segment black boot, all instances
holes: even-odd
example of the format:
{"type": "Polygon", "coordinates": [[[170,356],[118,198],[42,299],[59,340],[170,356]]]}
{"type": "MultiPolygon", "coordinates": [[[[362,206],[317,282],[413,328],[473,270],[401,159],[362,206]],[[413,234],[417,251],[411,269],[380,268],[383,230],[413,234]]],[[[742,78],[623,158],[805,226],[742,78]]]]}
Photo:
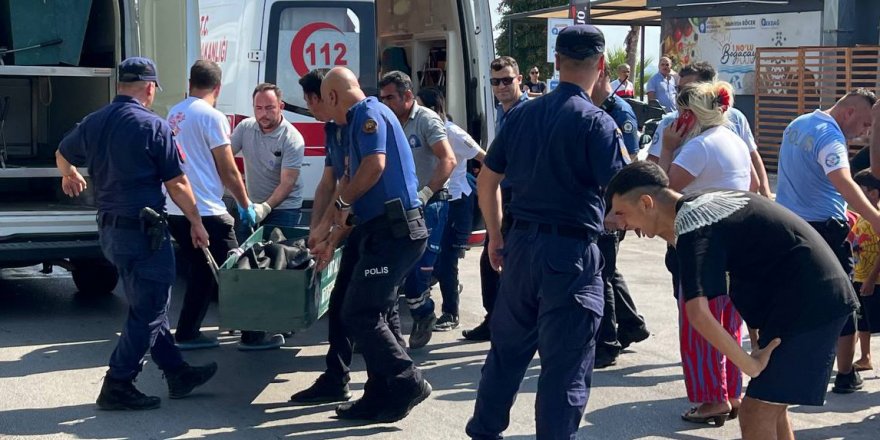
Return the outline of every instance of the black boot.
{"type": "Polygon", "coordinates": [[[414,407],[429,397],[432,391],[432,386],[422,377],[419,381],[411,386],[394,389],[390,394],[391,397],[377,414],[374,420],[385,423],[392,423],[401,420],[407,416],[414,407]]]}
{"type": "Polygon", "coordinates": [[[151,396],[147,396],[136,389],[131,380],[117,380],[106,376],[96,403],[101,410],[142,410],[155,409],[159,407],[161,401],[159,397],[151,396]]]}
{"type": "Polygon", "coordinates": [[[203,366],[194,367],[186,364],[175,372],[166,372],[165,375],[169,390],[169,397],[173,399],[179,399],[184,397],[190,393],[195,388],[205,383],[214,376],[217,370],[217,365],[215,361],[211,363],[203,366]]]}
{"type": "Polygon", "coordinates": [[[461,333],[466,340],[475,341],[489,341],[491,336],[490,330],[489,328],[488,319],[486,319],[473,329],[469,330],[465,330],[461,333]]]}
{"type": "Polygon", "coordinates": [[[347,383],[333,379],[326,374],[322,374],[313,385],[306,389],[293,394],[289,400],[293,403],[304,405],[348,401],[352,396],[347,383]]]}

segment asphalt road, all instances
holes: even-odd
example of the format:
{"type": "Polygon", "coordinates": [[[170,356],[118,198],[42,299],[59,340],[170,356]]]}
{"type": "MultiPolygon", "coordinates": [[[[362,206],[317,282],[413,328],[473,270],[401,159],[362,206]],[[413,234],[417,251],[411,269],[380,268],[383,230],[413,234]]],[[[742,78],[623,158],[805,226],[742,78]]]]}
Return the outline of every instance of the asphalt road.
{"type": "MultiPolygon", "coordinates": [[[[0,272],[0,438],[91,438],[100,439],[205,438],[216,439],[343,439],[363,437],[382,439],[464,439],[464,426],[472,412],[475,393],[488,343],[464,343],[459,332],[437,333],[428,348],[412,354],[434,387],[434,394],[405,420],[393,425],[368,425],[332,419],[334,406],[296,407],[287,404],[290,394],[309,385],[323,369],[323,356],[326,350],[326,321],[322,321],[306,332],[292,336],[282,350],[254,353],[237,352],[234,338],[223,335],[221,348],[185,354],[191,364],[216,360],[220,365],[218,376],[187,399],[170,401],[159,370],[149,362],[136,384],[142,391],[164,397],[161,409],[138,413],[101,412],[93,405],[109,358],[125,316],[127,304],[120,292],[102,299],[77,296],[71,278],[61,270],[49,276],[28,268],[0,272]]],[[[592,394],[579,435],[580,439],[739,439],[738,424],[731,422],[718,429],[680,421],[679,414],[688,408],[679,363],[676,308],[671,296],[670,279],[662,264],[663,242],[630,236],[623,242],[620,263],[642,314],[646,316],[652,335],[647,341],[633,346],[614,367],[594,373],[592,394]]],[[[865,390],[845,397],[829,393],[825,407],[798,407],[791,409],[798,439],[880,439],[880,382],[872,372],[866,375],[865,390]]],[[[534,438],[534,400],[540,365],[536,359],[526,375],[505,438],[534,438]]],[[[476,248],[463,261],[462,329],[472,327],[482,318],[476,248]]],[[[353,383],[357,397],[365,379],[362,359],[355,357],[353,383]]],[[[205,324],[209,332],[218,332],[216,308],[212,307],[205,324]]],[[[178,288],[171,321],[176,321],[182,294],[178,288]]]]}

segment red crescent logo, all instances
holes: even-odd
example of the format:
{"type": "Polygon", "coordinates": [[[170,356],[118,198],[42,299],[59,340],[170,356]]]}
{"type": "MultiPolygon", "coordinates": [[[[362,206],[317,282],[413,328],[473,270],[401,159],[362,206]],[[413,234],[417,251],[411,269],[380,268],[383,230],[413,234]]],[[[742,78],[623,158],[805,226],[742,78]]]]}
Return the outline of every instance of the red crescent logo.
{"type": "Polygon", "coordinates": [[[290,56],[293,68],[297,74],[301,77],[305,75],[309,72],[309,67],[306,65],[304,57],[305,49],[305,44],[314,32],[325,29],[331,29],[336,31],[342,33],[337,27],[329,23],[323,22],[315,22],[307,25],[298,31],[291,42],[290,51],[290,56]]]}

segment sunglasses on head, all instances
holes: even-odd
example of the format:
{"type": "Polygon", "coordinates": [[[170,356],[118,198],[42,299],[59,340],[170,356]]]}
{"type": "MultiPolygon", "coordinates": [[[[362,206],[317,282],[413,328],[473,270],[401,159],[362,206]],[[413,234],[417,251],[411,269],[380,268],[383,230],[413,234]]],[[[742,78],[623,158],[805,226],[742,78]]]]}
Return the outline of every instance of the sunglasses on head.
{"type": "Polygon", "coordinates": [[[493,86],[497,86],[501,84],[506,85],[511,85],[515,78],[516,77],[507,77],[503,78],[491,78],[489,83],[493,86]]]}

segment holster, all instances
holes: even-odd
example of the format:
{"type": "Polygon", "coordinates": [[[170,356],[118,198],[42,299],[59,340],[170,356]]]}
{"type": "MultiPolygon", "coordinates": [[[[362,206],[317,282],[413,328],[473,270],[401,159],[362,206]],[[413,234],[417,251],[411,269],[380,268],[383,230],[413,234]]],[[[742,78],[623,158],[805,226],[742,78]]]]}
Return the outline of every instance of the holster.
{"type": "Polygon", "coordinates": [[[404,209],[401,199],[397,198],[385,203],[385,212],[384,216],[393,237],[398,238],[408,237],[412,240],[423,239],[428,237],[428,233],[422,210],[418,208],[408,210],[404,209]]]}
{"type": "Polygon", "coordinates": [[[168,226],[166,214],[157,212],[151,208],[146,207],[141,209],[139,216],[145,232],[150,239],[150,247],[152,251],[156,251],[160,249],[164,241],[167,237],[167,230],[168,226]]]}

